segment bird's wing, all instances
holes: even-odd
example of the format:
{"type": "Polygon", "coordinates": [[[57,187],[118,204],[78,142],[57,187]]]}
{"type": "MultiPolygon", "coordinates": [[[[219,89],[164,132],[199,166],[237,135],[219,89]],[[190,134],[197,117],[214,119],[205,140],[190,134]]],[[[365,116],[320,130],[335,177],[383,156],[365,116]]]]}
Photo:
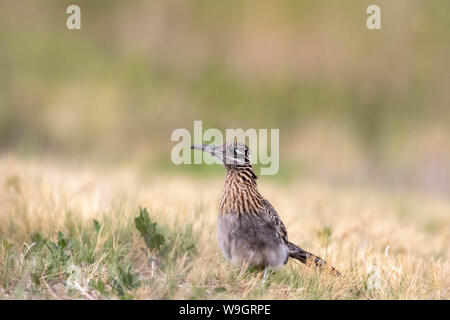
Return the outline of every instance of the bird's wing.
{"type": "Polygon", "coordinates": [[[265,219],[273,224],[277,233],[279,238],[286,244],[288,243],[288,238],[287,231],[284,224],[276,211],[272,205],[266,200],[263,200],[266,202],[263,207],[263,215],[264,219],[265,219]]]}

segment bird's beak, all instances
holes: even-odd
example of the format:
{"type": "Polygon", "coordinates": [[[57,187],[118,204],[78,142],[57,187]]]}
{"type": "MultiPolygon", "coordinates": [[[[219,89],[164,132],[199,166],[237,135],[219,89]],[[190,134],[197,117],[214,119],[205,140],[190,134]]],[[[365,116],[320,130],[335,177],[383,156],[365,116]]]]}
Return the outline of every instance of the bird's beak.
{"type": "Polygon", "coordinates": [[[191,149],[201,150],[199,151],[207,152],[213,155],[217,155],[217,153],[216,151],[218,146],[216,146],[212,144],[209,145],[205,144],[195,144],[197,145],[193,145],[192,144],[191,149]]]}
{"type": "Polygon", "coordinates": [[[193,145],[192,144],[191,149],[194,149],[202,151],[206,151],[206,148],[209,146],[205,144],[195,144],[197,145],[193,145]]]}

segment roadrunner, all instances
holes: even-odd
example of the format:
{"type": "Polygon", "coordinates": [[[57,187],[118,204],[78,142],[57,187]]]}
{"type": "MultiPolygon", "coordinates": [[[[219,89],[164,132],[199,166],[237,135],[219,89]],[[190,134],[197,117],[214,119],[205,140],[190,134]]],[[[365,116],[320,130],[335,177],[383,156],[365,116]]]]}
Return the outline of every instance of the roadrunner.
{"type": "MultiPolygon", "coordinates": [[[[237,143],[231,143],[222,145],[194,145],[190,148],[210,153],[220,159],[226,169],[226,178],[219,207],[218,222],[218,239],[219,245],[225,256],[233,264],[245,264],[249,267],[264,267],[263,285],[266,278],[268,269],[280,267],[287,263],[289,257],[296,259],[306,264],[311,263],[318,267],[324,267],[327,263],[322,259],[302,249],[288,240],[286,228],[274,208],[258,191],[256,181],[257,177],[250,162],[250,150],[245,144],[237,143]]],[[[333,274],[340,274],[337,270],[331,267],[333,274]]]]}

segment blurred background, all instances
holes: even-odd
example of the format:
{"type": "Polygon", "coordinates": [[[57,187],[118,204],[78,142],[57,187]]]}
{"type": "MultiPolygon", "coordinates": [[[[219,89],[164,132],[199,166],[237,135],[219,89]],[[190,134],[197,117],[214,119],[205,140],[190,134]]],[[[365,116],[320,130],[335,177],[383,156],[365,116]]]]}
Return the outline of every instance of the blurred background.
{"type": "Polygon", "coordinates": [[[177,128],[193,129],[193,120],[203,120],[203,128],[280,128],[280,170],[277,176],[263,178],[284,181],[303,179],[316,179],[339,184],[367,183],[392,188],[415,188],[446,196],[450,194],[450,2],[445,0],[347,1],[305,1],[295,0],[271,1],[210,1],[206,0],[126,1],[99,0],[55,1],[2,1],[0,5],[0,152],[24,158],[41,158],[112,166],[131,163],[144,174],[166,174],[224,175],[221,166],[175,166],[170,159],[170,152],[175,143],[170,140],[170,133],[177,128]],[[382,30],[368,31],[366,9],[371,3],[381,6],[382,30]],[[68,30],[66,9],[71,3],[81,6],[81,30],[68,30]]]}

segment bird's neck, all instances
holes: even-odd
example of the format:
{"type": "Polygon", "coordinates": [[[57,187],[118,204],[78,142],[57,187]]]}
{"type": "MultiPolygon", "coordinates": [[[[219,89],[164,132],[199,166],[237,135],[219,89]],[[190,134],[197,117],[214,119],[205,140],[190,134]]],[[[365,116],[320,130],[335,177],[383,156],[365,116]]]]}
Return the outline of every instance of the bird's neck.
{"type": "Polygon", "coordinates": [[[263,205],[262,202],[263,198],[257,188],[256,182],[253,171],[249,172],[245,170],[241,170],[227,169],[226,177],[222,194],[222,196],[219,208],[219,214],[223,215],[228,214],[246,214],[258,212],[263,205]]]}

